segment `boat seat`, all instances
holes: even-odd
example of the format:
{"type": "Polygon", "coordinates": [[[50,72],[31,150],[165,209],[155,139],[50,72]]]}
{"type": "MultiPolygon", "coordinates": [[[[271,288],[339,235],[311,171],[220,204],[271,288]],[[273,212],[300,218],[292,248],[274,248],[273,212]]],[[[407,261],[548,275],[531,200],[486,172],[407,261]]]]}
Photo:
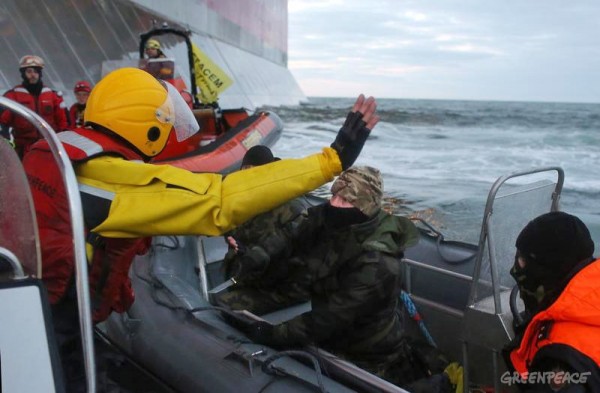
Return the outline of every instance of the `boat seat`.
{"type": "MultiPolygon", "coordinates": [[[[202,236],[202,241],[204,256],[204,260],[208,284],[210,289],[224,282],[226,278],[222,267],[224,255],[227,253],[228,247],[224,237],[220,236],[214,237],[206,237],[202,236]]],[[[291,319],[311,309],[310,301],[278,310],[258,316],[274,324],[280,323],[291,319]]]]}
{"type": "Polygon", "coordinates": [[[153,277],[169,290],[186,307],[191,309],[205,304],[198,290],[199,282],[197,274],[195,273],[194,266],[190,261],[195,261],[197,257],[197,252],[195,238],[190,236],[158,236],[153,238],[154,256],[151,266],[147,267],[151,270],[150,276],[153,277]]]}
{"type": "Polygon", "coordinates": [[[226,280],[225,273],[223,267],[223,259],[229,249],[224,236],[219,236],[211,237],[201,236],[203,257],[206,271],[208,288],[208,291],[226,280]]]}

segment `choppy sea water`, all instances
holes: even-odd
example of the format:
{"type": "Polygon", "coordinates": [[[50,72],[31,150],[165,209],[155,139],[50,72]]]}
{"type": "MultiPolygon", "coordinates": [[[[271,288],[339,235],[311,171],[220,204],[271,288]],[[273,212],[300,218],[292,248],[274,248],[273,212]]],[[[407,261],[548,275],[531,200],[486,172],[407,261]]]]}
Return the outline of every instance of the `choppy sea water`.
{"type": "MultiPolygon", "coordinates": [[[[596,254],[600,256],[600,104],[503,102],[428,100],[380,99],[377,106],[382,119],[372,133],[357,163],[377,167],[383,172],[386,199],[394,211],[423,217],[442,230],[446,238],[476,243],[479,236],[486,199],[491,186],[498,177],[511,173],[538,167],[559,166],[565,170],[565,181],[560,208],[581,218],[589,227],[596,243],[596,254]]],[[[284,121],[285,129],[282,137],[273,149],[276,155],[285,158],[299,157],[315,152],[332,141],[354,99],[350,98],[310,98],[308,104],[297,107],[273,109],[284,121]]]]}

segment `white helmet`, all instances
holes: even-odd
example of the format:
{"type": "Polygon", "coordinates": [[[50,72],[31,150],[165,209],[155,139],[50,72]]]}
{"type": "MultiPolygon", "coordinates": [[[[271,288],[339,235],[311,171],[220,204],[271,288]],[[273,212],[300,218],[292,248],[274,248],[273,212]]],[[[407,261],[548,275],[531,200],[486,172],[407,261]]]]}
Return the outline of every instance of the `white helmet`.
{"type": "Polygon", "coordinates": [[[22,69],[32,67],[37,67],[41,69],[43,69],[45,64],[42,58],[38,56],[34,55],[25,55],[20,59],[19,68],[22,69]]]}

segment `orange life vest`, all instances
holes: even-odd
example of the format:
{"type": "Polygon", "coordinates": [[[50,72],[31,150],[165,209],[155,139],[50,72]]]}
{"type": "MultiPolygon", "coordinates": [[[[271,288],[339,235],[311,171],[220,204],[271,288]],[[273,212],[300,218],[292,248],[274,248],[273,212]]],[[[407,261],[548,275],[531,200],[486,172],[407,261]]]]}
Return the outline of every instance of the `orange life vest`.
{"type": "Polygon", "coordinates": [[[536,315],[527,327],[519,347],[510,353],[510,359],[517,372],[523,375],[528,372],[530,366],[539,350],[547,345],[556,344],[568,345],[593,360],[596,364],[600,365],[600,284],[600,259],[597,259],[575,275],[567,285],[560,296],[550,307],[536,315]]]}

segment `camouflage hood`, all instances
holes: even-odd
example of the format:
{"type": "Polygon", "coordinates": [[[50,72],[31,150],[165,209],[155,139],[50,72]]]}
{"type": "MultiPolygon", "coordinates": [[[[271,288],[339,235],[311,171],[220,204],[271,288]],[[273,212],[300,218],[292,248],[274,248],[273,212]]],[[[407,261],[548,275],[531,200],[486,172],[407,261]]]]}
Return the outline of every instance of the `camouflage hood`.
{"type": "Polygon", "coordinates": [[[380,224],[372,234],[366,238],[363,244],[363,248],[370,250],[385,252],[391,254],[396,255],[402,252],[407,248],[413,246],[419,242],[419,232],[415,225],[407,218],[388,214],[384,211],[380,211],[377,217],[380,224]]]}
{"type": "Polygon", "coordinates": [[[348,169],[340,174],[340,175],[332,185],[331,190],[332,194],[341,196],[368,217],[372,217],[380,210],[382,201],[383,191],[383,183],[380,171],[375,168],[364,166],[355,166],[348,169]]]}

